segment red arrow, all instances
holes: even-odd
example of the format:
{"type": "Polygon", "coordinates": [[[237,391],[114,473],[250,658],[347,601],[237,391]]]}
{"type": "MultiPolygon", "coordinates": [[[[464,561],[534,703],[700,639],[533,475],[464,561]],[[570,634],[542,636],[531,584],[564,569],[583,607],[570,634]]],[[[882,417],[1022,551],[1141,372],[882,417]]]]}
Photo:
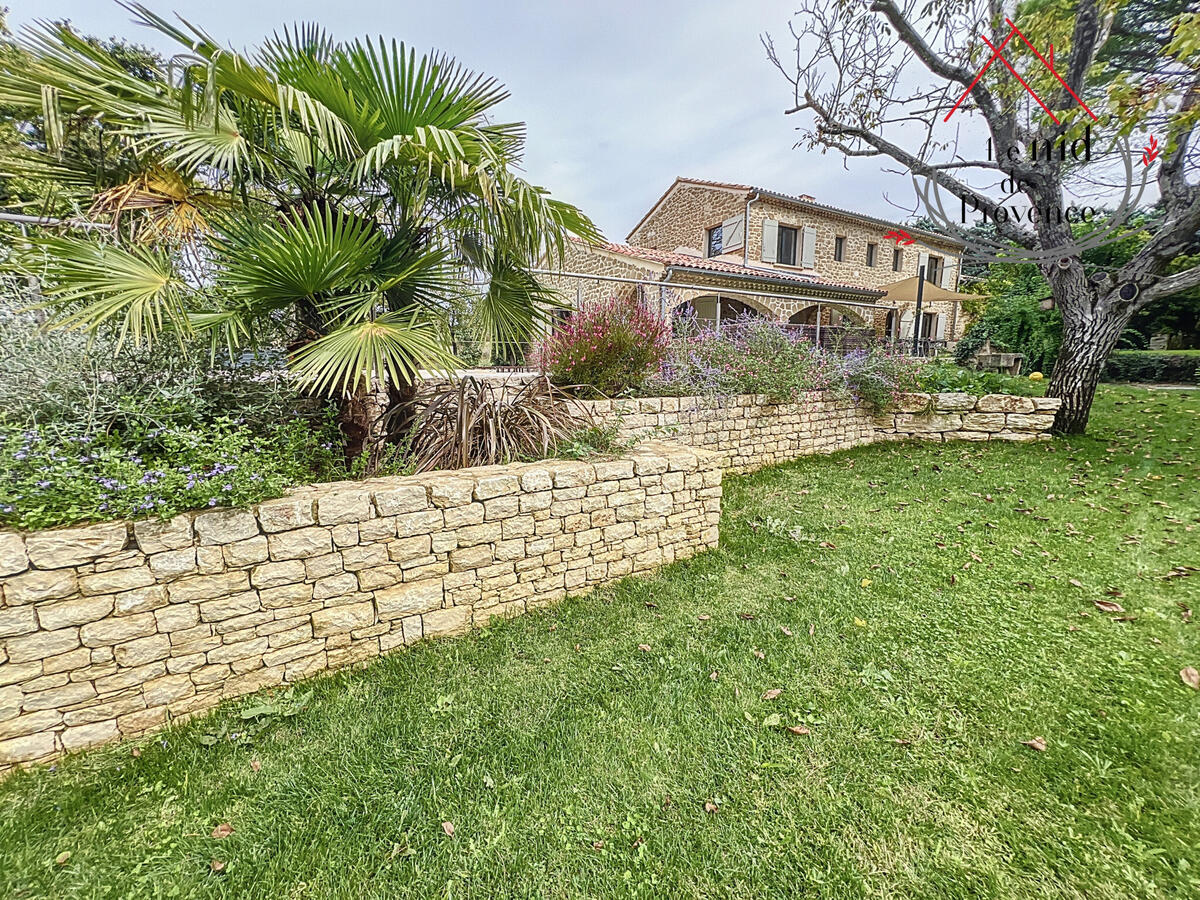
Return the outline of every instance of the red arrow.
{"type": "Polygon", "coordinates": [[[892,238],[896,240],[897,245],[908,245],[914,243],[914,239],[905,230],[899,229],[886,233],[885,238],[892,238]]]}

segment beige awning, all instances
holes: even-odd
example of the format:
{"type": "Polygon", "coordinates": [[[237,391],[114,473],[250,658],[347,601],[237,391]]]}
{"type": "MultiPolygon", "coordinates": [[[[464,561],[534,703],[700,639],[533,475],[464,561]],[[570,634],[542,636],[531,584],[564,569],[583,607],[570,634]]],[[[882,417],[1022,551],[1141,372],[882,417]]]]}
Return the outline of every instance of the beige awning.
{"type": "MultiPolygon", "coordinates": [[[[916,299],[918,283],[918,275],[883,287],[887,294],[878,302],[883,303],[888,301],[915,303],[916,299]]],[[[926,280],[922,293],[923,302],[932,301],[964,301],[978,298],[982,295],[955,292],[944,289],[926,280]]]]}

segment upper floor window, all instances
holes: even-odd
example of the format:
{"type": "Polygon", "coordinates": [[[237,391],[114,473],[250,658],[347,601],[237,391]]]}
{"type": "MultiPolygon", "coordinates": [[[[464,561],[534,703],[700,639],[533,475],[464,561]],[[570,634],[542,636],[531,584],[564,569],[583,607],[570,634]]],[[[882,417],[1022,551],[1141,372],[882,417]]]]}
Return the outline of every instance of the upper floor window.
{"type": "Polygon", "coordinates": [[[900,248],[895,248],[893,252],[892,269],[896,272],[900,272],[903,267],[903,250],[900,248]]]}
{"type": "Polygon", "coordinates": [[[777,263],[785,265],[796,266],[797,254],[797,228],[780,225],[778,231],[778,242],[777,263]]]}
{"type": "Polygon", "coordinates": [[[723,225],[718,225],[707,230],[707,257],[713,257],[721,255],[723,243],[723,225]]]}
{"type": "Polygon", "coordinates": [[[846,240],[845,236],[836,236],[834,246],[834,260],[840,262],[845,260],[845,246],[846,240]]]}
{"type": "Polygon", "coordinates": [[[944,258],[931,255],[928,260],[926,275],[926,280],[935,284],[940,284],[941,282],[944,265],[944,258]]]}
{"type": "Polygon", "coordinates": [[[866,264],[868,267],[872,267],[876,266],[876,262],[878,245],[875,243],[868,243],[866,250],[866,264]]]}

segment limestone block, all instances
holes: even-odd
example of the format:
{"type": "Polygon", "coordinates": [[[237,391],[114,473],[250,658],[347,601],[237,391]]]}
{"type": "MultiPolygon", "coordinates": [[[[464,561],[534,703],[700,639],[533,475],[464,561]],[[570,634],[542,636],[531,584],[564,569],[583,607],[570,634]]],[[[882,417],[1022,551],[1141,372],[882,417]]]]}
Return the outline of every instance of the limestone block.
{"type": "Polygon", "coordinates": [[[473,496],[474,482],[470,478],[445,475],[438,475],[428,479],[429,496],[434,506],[443,508],[458,507],[471,503],[473,496]]]}
{"type": "Polygon", "coordinates": [[[35,603],[66,597],[77,593],[77,578],[74,571],[61,569],[49,571],[29,571],[6,580],[4,584],[4,598],[6,603],[11,606],[35,603]]]}
{"type": "Polygon", "coordinates": [[[251,590],[226,596],[200,603],[199,608],[201,620],[208,623],[217,622],[258,611],[262,606],[258,592],[251,590]]]}
{"type": "Polygon", "coordinates": [[[1038,397],[1033,399],[1035,404],[1035,410],[1041,412],[1056,412],[1060,409],[1062,402],[1061,398],[1038,397]]]}
{"type": "Polygon", "coordinates": [[[286,561],[266,563],[255,567],[250,573],[250,584],[256,588],[267,588],[302,582],[307,578],[303,561],[299,560],[288,560],[286,561]]]}
{"type": "Polygon", "coordinates": [[[309,497],[285,498],[261,503],[257,508],[257,517],[262,530],[269,534],[284,531],[290,531],[314,525],[316,521],[313,512],[313,498],[309,497]]]}
{"type": "Polygon", "coordinates": [[[432,578],[424,580],[408,582],[375,592],[375,601],[380,619],[390,621],[440,608],[443,601],[443,585],[440,579],[432,578]]]}
{"type": "Polygon", "coordinates": [[[81,625],[99,620],[110,614],[114,608],[114,599],[110,596],[79,597],[41,605],[37,607],[37,616],[40,627],[47,631],[81,625]]]}
{"type": "Polygon", "coordinates": [[[962,429],[981,432],[996,432],[1004,430],[1005,424],[1005,415],[1001,413],[967,413],[962,416],[962,429]]]}
{"type": "Polygon", "coordinates": [[[960,392],[945,392],[932,394],[933,406],[934,410],[940,412],[964,412],[974,410],[976,402],[975,397],[969,394],[960,392]]]}
{"type": "Polygon", "coordinates": [[[497,474],[478,477],[474,490],[474,499],[483,501],[502,496],[516,494],[520,488],[520,483],[517,475],[507,474],[497,474]]]}
{"type": "Polygon", "coordinates": [[[193,576],[176,581],[168,586],[169,599],[173,603],[202,601],[223,597],[246,590],[249,586],[248,573],[241,570],[219,574],[193,576]]]}
{"type": "Polygon", "coordinates": [[[553,486],[553,477],[548,469],[537,467],[529,467],[521,471],[520,478],[521,490],[527,494],[549,491],[553,486]]]}
{"type": "Polygon", "coordinates": [[[140,520],[133,523],[135,541],[142,553],[150,555],[192,547],[193,542],[192,518],[184,513],[167,520],[140,520]]]}
{"type": "Polygon", "coordinates": [[[439,509],[429,509],[421,511],[407,513],[396,516],[396,532],[399,538],[405,538],[420,535],[427,535],[442,528],[444,524],[443,512],[439,509]]]}
{"type": "Polygon", "coordinates": [[[56,740],[56,735],[52,732],[44,732],[6,740],[0,741],[0,765],[14,765],[20,763],[30,762],[53,754],[59,749],[56,740]]]}
{"type": "Polygon", "coordinates": [[[147,665],[165,659],[170,655],[171,647],[169,638],[162,634],[156,634],[138,639],[114,647],[114,658],[119,666],[133,668],[147,665]]]}
{"type": "Polygon", "coordinates": [[[154,614],[156,625],[160,632],[169,634],[183,631],[196,626],[200,621],[200,611],[198,606],[191,604],[175,604],[168,607],[158,609],[154,614]]]}
{"type": "Polygon", "coordinates": [[[124,522],[111,522],[82,527],[35,532],[26,536],[25,545],[29,561],[40,569],[57,569],[84,564],[105,555],[117,553],[123,550],[128,536],[128,525],[124,522]]]}
{"type": "Polygon", "coordinates": [[[1032,413],[1036,407],[1032,398],[1000,394],[989,394],[981,397],[977,400],[976,408],[977,412],[1032,413]]]}
{"type": "Polygon", "coordinates": [[[398,584],[402,579],[402,570],[400,566],[395,564],[385,564],[387,565],[358,570],[357,575],[359,589],[363,591],[372,591],[398,584]]]}
{"type": "Polygon", "coordinates": [[[29,564],[24,542],[20,535],[13,533],[0,533],[0,576],[6,576],[16,574],[24,571],[28,568],[29,564]]]}
{"type": "Polygon", "coordinates": [[[316,503],[318,524],[324,526],[336,525],[345,523],[365,521],[371,517],[371,502],[370,493],[365,490],[351,490],[340,486],[339,489],[318,495],[316,503]]]}
{"type": "Polygon", "coordinates": [[[230,509],[201,513],[194,518],[194,527],[202,545],[219,545],[245,540],[259,534],[258,522],[252,512],[239,509],[230,509]]]}
{"type": "Polygon", "coordinates": [[[358,579],[354,574],[346,572],[333,575],[314,582],[312,596],[314,600],[325,600],[357,592],[358,586],[358,579]]]}
{"type": "Polygon", "coordinates": [[[429,497],[425,485],[396,485],[388,488],[374,491],[375,506],[380,516],[393,516],[425,510],[429,507],[429,497]]]}
{"type": "Polygon", "coordinates": [[[25,693],[22,703],[22,709],[26,712],[33,712],[45,710],[60,710],[66,707],[84,703],[96,696],[96,690],[90,681],[80,683],[70,683],[48,690],[35,693],[25,693]]]}
{"type": "Polygon", "coordinates": [[[470,607],[462,606],[436,610],[422,614],[423,631],[424,637],[452,636],[465,633],[471,628],[472,616],[470,607]]]}
{"type": "Polygon", "coordinates": [[[1053,413],[1040,413],[1026,414],[1015,413],[1007,415],[1007,430],[1023,432],[1040,432],[1049,430],[1053,426],[1054,418],[1053,413]]]}
{"type": "Polygon", "coordinates": [[[144,567],[124,568],[98,574],[79,576],[78,583],[80,592],[85,595],[111,594],[141,588],[155,583],[154,575],[149,568],[144,567]]]}
{"type": "Polygon", "coordinates": [[[354,629],[372,625],[375,620],[375,606],[369,602],[345,604],[323,609],[313,613],[312,620],[313,634],[318,637],[350,631],[354,629]]]}
{"type": "Polygon", "coordinates": [[[226,544],[223,548],[224,562],[231,567],[243,567],[266,561],[269,555],[267,538],[261,534],[247,539],[226,544]]]}
{"type": "Polygon", "coordinates": [[[41,631],[8,639],[6,645],[8,657],[8,665],[37,661],[73,650],[80,645],[80,628],[70,627],[52,631],[41,631]]]}
{"type": "Polygon", "coordinates": [[[908,414],[920,413],[925,412],[932,408],[932,396],[927,393],[909,393],[900,395],[897,400],[896,408],[898,412],[908,414]]]}
{"type": "Polygon", "coordinates": [[[270,559],[274,561],[294,559],[302,559],[331,553],[333,548],[331,535],[328,530],[318,527],[307,527],[268,535],[270,559]]]}
{"type": "Polygon", "coordinates": [[[164,551],[149,557],[148,566],[156,578],[163,579],[168,579],[196,572],[198,570],[196,548],[189,547],[184,549],[164,551]]]}
{"type": "Polygon", "coordinates": [[[910,432],[916,434],[924,434],[958,430],[963,427],[963,417],[956,414],[940,414],[918,415],[900,413],[896,417],[896,428],[898,432],[910,432]]]}
{"type": "Polygon", "coordinates": [[[30,633],[37,630],[38,626],[37,614],[32,606],[0,608],[0,639],[30,633]]]}

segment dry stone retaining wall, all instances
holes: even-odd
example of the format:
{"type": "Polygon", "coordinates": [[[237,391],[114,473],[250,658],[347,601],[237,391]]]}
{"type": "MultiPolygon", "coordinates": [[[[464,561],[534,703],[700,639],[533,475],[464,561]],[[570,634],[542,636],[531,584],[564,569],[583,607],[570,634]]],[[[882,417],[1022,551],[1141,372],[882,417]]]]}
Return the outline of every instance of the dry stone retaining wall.
{"type": "Polygon", "coordinates": [[[764,396],[652,398],[587,402],[582,404],[599,422],[617,422],[621,436],[628,438],[650,435],[714,451],[727,471],[745,472],[815,454],[823,454],[879,441],[904,439],[1032,441],[1047,436],[1060,400],[994,394],[977,397],[965,393],[903,394],[894,413],[875,415],[852,401],[814,392],[795,404],[774,405],[764,396]]]}
{"type": "Polygon", "coordinates": [[[431,636],[450,635],[631,574],[642,573],[717,544],[722,470],[714,454],[680,445],[649,442],[617,460],[586,462],[560,460],[316,486],[255,507],[184,514],[166,521],[117,522],[23,534],[0,532],[0,768],[54,758],[59,753],[155,730],[169,718],[191,715],[225,699],[360,662],[431,636]]]}

